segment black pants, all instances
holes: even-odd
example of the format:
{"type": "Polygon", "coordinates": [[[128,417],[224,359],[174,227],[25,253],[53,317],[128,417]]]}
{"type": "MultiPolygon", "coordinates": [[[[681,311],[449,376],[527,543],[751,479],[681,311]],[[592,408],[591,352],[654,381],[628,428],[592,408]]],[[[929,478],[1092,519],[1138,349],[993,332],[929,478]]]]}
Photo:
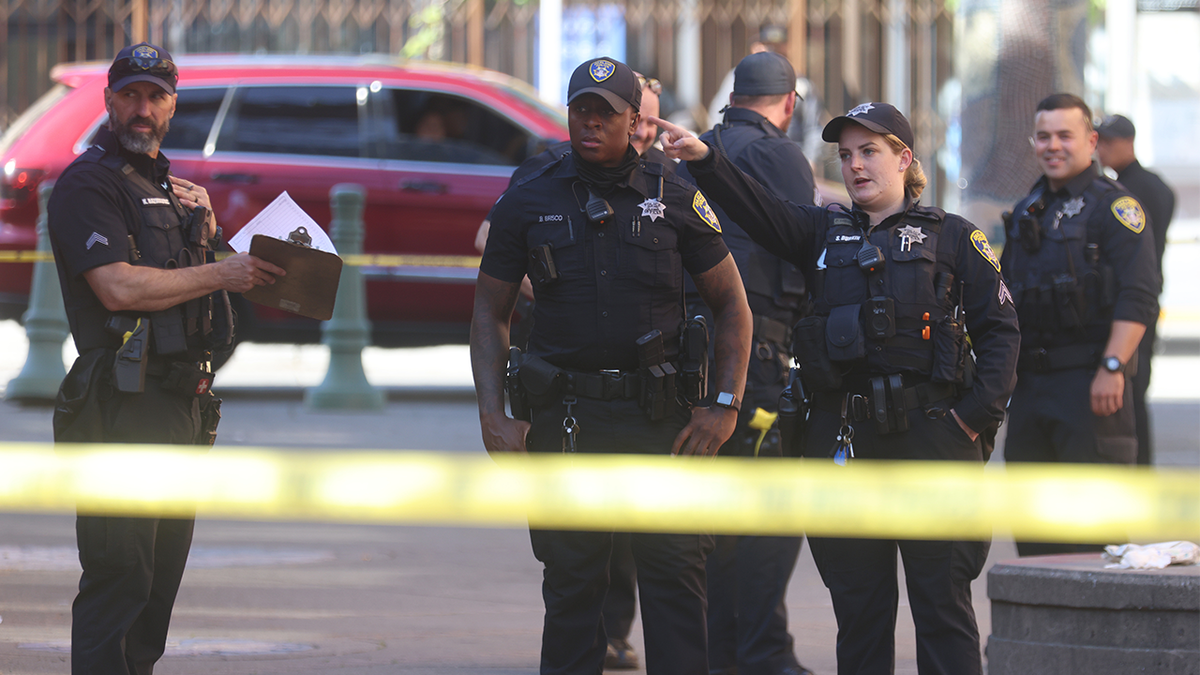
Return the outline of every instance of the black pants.
{"type": "Polygon", "coordinates": [[[707,563],[709,611],[708,615],[710,672],[734,675],[769,675],[798,665],[794,652],[794,641],[788,630],[788,618],[785,600],[788,584],[794,570],[803,541],[801,537],[743,536],[717,535],[715,548],[707,563]]]}
{"type": "MultiPolygon", "coordinates": [[[[788,618],[785,600],[788,586],[802,546],[803,537],[730,536],[723,535],[716,537],[716,547],[707,562],[709,611],[708,615],[710,672],[743,675],[770,675],[798,665],[794,650],[794,640],[788,630],[788,618]]],[[[749,362],[744,410],[750,414],[755,406],[771,412],[777,411],[779,395],[786,383],[788,362],[780,346],[756,340],[749,362]]],[[[754,456],[757,447],[760,456],[781,456],[777,432],[773,430],[761,446],[757,446],[761,432],[751,428],[738,431],[720,450],[722,456],[754,456]]]]}
{"type": "Polygon", "coordinates": [[[1137,371],[1132,380],[1132,396],[1138,446],[1137,465],[1153,465],[1153,454],[1150,424],[1146,396],[1150,382],[1154,343],[1156,338],[1156,324],[1150,324],[1137,350],[1138,358],[1137,371]]]}
{"type": "MultiPolygon", "coordinates": [[[[1008,410],[1009,427],[1005,445],[1005,462],[1044,462],[1134,464],[1138,453],[1132,385],[1126,384],[1122,409],[1112,415],[1099,418],[1091,412],[1090,387],[1096,371],[1083,368],[1045,373],[1021,372],[1008,410]]],[[[1020,556],[1096,551],[1102,550],[1103,544],[1050,543],[1017,541],[1020,556]]]]}
{"type": "MultiPolygon", "coordinates": [[[[534,556],[544,564],[543,595],[546,608],[542,644],[540,672],[546,675],[600,674],[606,650],[607,636],[602,616],[608,590],[614,534],[610,532],[530,530],[534,556]]],[[[705,558],[713,546],[711,534],[631,533],[630,547],[636,570],[645,638],[645,667],[648,674],[707,675],[707,635],[705,619],[705,558]]],[[[679,430],[685,425],[687,412],[659,422],[650,422],[634,401],[604,402],[581,398],[573,411],[579,426],[578,445],[579,452],[616,452],[642,454],[666,454],[679,430]]],[[[528,444],[533,452],[561,452],[564,406],[557,404],[535,409],[528,444]]]]}
{"type": "Polygon", "coordinates": [[[603,608],[603,624],[608,638],[628,639],[636,613],[636,592],[637,570],[633,555],[631,537],[630,533],[614,533],[610,560],[609,587],[603,608]]]}
{"type": "MultiPolygon", "coordinates": [[[[77,539],[83,572],[72,608],[72,675],[151,675],[154,665],[163,653],[173,604],[181,581],[192,538],[194,519],[129,518],[80,513],[77,518],[77,539]]],[[[160,390],[156,378],[147,377],[145,394],[106,393],[101,400],[104,436],[94,440],[115,443],[194,444],[200,427],[199,406],[196,398],[185,398],[160,390]]]]}
{"type": "MultiPolygon", "coordinates": [[[[909,601],[916,630],[918,672],[922,675],[980,675],[983,671],[980,644],[970,585],[981,572],[991,544],[987,541],[926,541],[809,537],[810,547],[824,584],[830,591],[838,626],[836,647],[838,675],[890,675],[894,670],[894,639],[898,602],[897,551],[904,564],[909,601]]],[[[854,423],[854,462],[874,459],[979,461],[982,471],[982,449],[978,440],[972,441],[949,414],[929,420],[920,409],[908,413],[909,431],[878,436],[871,421],[854,423]]],[[[809,457],[832,457],[840,418],[818,408],[812,411],[805,455],[809,457]]]]}

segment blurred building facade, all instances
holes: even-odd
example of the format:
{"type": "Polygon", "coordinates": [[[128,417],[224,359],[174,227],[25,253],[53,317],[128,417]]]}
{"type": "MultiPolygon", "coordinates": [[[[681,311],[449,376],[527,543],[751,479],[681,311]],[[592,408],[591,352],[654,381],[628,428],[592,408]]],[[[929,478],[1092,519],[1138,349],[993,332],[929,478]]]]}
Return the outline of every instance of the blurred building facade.
{"type": "MultiPolygon", "coordinates": [[[[147,38],[177,55],[200,53],[382,53],[484,66],[535,84],[566,82],[549,64],[568,70],[598,49],[664,82],[664,110],[700,129],[708,125],[704,110],[726,74],[757,40],[786,55],[813,84],[827,115],[836,115],[862,101],[887,100],[911,116],[917,149],[932,179],[924,201],[965,212],[994,235],[1000,210],[1026,192],[1037,173],[1028,141],[1036,100],[1057,89],[1081,93],[1101,111],[1128,114],[1139,126],[1139,154],[1156,160],[1176,187],[1200,186],[1200,162],[1183,154],[1189,146],[1176,137],[1182,124],[1187,141],[1200,139],[1200,54],[1186,54],[1163,72],[1161,51],[1167,43],[1195,52],[1200,48],[1200,19],[1195,0],[1105,0],[1046,0],[0,0],[4,45],[0,50],[0,128],[52,86],[50,70],[56,63],[108,59],[125,44],[147,38]],[[1154,36],[1166,26],[1182,39],[1167,41],[1154,36]]],[[[1180,208],[1200,217],[1200,196],[1182,197],[1180,208]]],[[[839,179],[831,152],[819,163],[828,177],[839,179]]]]}

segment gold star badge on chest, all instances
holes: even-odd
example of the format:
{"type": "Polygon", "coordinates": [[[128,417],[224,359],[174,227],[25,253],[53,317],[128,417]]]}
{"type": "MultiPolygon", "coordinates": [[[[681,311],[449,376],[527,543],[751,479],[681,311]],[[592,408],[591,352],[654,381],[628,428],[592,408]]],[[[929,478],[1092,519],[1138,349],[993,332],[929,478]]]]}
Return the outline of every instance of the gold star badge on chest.
{"type": "Polygon", "coordinates": [[[920,227],[914,227],[910,225],[906,225],[898,230],[901,243],[901,251],[910,251],[913,243],[922,243],[927,236],[920,227]]]}
{"type": "Polygon", "coordinates": [[[652,222],[656,221],[659,217],[664,217],[665,205],[656,198],[649,198],[638,205],[642,208],[642,215],[650,217],[652,222]]]}

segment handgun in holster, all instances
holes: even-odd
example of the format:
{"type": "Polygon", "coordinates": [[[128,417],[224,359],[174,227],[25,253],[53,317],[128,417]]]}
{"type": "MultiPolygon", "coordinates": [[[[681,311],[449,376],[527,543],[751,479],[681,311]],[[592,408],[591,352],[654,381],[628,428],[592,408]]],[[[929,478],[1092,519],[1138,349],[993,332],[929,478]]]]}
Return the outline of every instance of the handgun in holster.
{"type": "Polygon", "coordinates": [[[531,412],[526,392],[519,378],[522,353],[519,347],[512,346],[510,350],[509,363],[505,378],[505,388],[508,398],[511,417],[516,420],[531,421],[531,412]]]}
{"type": "Polygon", "coordinates": [[[215,397],[209,392],[207,404],[202,404],[200,413],[201,419],[200,434],[196,445],[214,446],[217,435],[217,431],[221,418],[220,408],[223,400],[215,397]]]}
{"type": "Polygon", "coordinates": [[[808,397],[803,385],[798,368],[791,368],[789,375],[789,381],[779,397],[777,425],[779,430],[782,457],[802,457],[808,414],[808,397]]]}
{"type": "Polygon", "coordinates": [[[676,395],[676,371],[673,365],[665,360],[664,340],[661,331],[655,329],[640,337],[636,342],[641,380],[640,405],[652,421],[658,421],[673,412],[676,395]]]}
{"type": "Polygon", "coordinates": [[[679,394],[689,405],[700,405],[707,393],[708,349],[708,332],[705,318],[701,315],[697,315],[685,322],[681,332],[680,355],[680,365],[678,379],[679,394]]]}
{"type": "Polygon", "coordinates": [[[149,360],[148,348],[149,344],[150,322],[140,317],[132,317],[121,314],[114,314],[106,321],[105,329],[111,333],[122,336],[122,345],[118,348],[114,361],[112,372],[113,386],[119,391],[125,393],[143,393],[145,386],[145,377],[149,360]]]}

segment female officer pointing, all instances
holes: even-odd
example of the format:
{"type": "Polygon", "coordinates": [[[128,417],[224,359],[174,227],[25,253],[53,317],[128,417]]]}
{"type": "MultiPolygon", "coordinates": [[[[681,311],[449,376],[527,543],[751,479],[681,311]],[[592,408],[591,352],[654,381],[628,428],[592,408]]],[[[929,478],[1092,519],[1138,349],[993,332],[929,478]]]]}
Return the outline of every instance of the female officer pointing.
{"type": "MultiPolygon", "coordinates": [[[[815,313],[795,325],[793,349],[811,408],[803,455],[842,463],[869,459],[985,461],[1014,385],[1019,339],[1015,309],[999,274],[999,264],[983,233],[962,217],[916,203],[927,180],[913,154],[909,121],[890,104],[866,103],[831,121],[822,132],[824,140],[838,143],[842,174],[854,207],[825,209],[780,201],[718,152],[679,127],[653,119],[664,128],[663,147],[669,157],[684,159],[700,187],[761,245],[802,269],[810,281],[815,313]]],[[[814,559],[832,598],[838,625],[838,674],[891,673],[894,668],[894,636],[898,597],[896,550],[903,560],[916,634],[920,674],[970,675],[982,673],[979,639],[969,586],[982,570],[990,542],[810,538],[814,559]]]]}

